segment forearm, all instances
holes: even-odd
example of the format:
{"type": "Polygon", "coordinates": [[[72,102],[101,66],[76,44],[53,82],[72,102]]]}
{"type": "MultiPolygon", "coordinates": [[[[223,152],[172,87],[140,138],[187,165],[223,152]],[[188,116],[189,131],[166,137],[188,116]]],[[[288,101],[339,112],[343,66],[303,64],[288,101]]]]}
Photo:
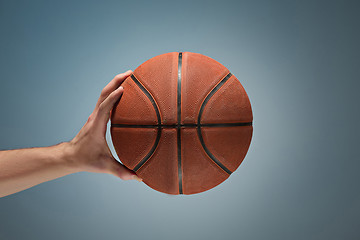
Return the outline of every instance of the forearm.
{"type": "Polygon", "coordinates": [[[57,145],[49,147],[34,148],[13,150],[0,151],[0,197],[12,194],[23,190],[44,182],[64,176],[78,171],[75,168],[71,166],[71,162],[68,159],[66,142],[57,145]]]}

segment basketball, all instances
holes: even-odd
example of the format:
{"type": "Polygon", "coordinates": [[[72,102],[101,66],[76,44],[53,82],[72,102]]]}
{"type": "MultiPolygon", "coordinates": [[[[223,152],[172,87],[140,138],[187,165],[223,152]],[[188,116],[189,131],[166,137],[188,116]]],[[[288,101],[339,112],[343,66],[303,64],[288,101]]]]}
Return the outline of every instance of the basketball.
{"type": "Polygon", "coordinates": [[[128,168],[132,170],[150,187],[158,191],[169,194],[196,194],[213,188],[227,179],[240,165],[245,157],[250,145],[253,129],[252,123],[253,119],[251,105],[247,94],[238,79],[224,66],[211,58],[198,53],[184,52],[171,52],[154,57],[140,65],[122,84],[124,91],[120,101],[114,106],[111,115],[111,137],[117,154],[121,162],[128,168]]]}

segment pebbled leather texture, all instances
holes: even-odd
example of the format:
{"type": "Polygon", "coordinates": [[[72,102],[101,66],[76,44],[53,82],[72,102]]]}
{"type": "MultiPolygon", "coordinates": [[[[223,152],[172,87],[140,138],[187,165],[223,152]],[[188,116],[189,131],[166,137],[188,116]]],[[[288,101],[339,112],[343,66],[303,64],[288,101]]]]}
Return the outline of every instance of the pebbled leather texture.
{"type": "Polygon", "coordinates": [[[213,188],[227,179],[239,166],[245,157],[251,142],[253,128],[252,123],[253,119],[251,105],[247,94],[238,79],[225,67],[209,57],[196,53],[185,52],[181,53],[173,52],[154,57],[141,65],[134,71],[133,75],[124,81],[124,93],[119,103],[114,106],[111,117],[111,136],[118,156],[123,164],[137,173],[148,186],[158,191],[170,194],[196,194],[213,188]]]}

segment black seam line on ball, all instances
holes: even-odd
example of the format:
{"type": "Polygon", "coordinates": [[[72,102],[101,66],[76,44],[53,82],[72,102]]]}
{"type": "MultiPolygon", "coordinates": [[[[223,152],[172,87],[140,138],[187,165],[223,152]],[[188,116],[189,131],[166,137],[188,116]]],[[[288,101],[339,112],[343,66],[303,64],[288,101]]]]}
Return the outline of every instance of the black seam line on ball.
{"type": "Polygon", "coordinates": [[[180,125],[181,121],[181,89],[182,71],[182,53],[180,52],[178,56],[178,75],[177,92],[177,124],[180,125]]]}
{"type": "Polygon", "coordinates": [[[247,126],[252,126],[252,122],[237,122],[235,123],[220,123],[200,124],[179,124],[181,125],[175,124],[162,124],[158,125],[152,124],[154,125],[138,124],[111,124],[111,127],[118,128],[159,128],[157,127],[166,128],[187,128],[206,127],[228,127],[247,126]]]}
{"type": "Polygon", "coordinates": [[[182,70],[182,52],[179,52],[178,57],[178,75],[177,94],[177,148],[178,168],[178,176],[179,194],[183,194],[182,183],[182,171],[181,152],[181,129],[180,131],[181,123],[181,90],[182,70]]]}
{"type": "Polygon", "coordinates": [[[177,128],[177,143],[178,159],[178,172],[179,188],[179,194],[183,194],[182,181],[182,176],[181,159],[181,132],[180,128],[177,128]]]}
{"type": "Polygon", "coordinates": [[[227,173],[229,174],[233,173],[223,165],[210,151],[206,146],[202,136],[201,129],[201,117],[206,104],[209,100],[215,93],[232,75],[233,74],[229,73],[213,88],[204,100],[200,108],[199,114],[198,117],[198,123],[199,127],[197,129],[198,136],[202,146],[206,153],[213,161],[216,164],[227,173]]]}
{"type": "Polygon", "coordinates": [[[150,93],[148,91],[138,80],[134,75],[131,75],[132,80],[133,80],[144,93],[149,99],[151,102],[155,110],[157,117],[158,124],[157,135],[155,142],[151,149],[145,157],[134,167],[133,171],[135,171],[135,172],[146,163],[155,151],[159,142],[161,135],[161,127],[159,127],[161,124],[161,119],[159,110],[154,99],[150,93]]]}

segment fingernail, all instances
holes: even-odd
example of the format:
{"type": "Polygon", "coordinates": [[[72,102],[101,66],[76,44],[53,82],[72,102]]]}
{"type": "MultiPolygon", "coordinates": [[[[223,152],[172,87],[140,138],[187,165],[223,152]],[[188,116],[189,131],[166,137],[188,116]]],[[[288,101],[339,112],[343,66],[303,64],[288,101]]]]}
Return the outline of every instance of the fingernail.
{"type": "Polygon", "coordinates": [[[119,89],[122,90],[123,88],[123,86],[120,86],[119,89]]]}
{"type": "Polygon", "coordinates": [[[137,176],[138,175],[133,175],[132,179],[134,180],[138,180],[136,181],[142,182],[142,179],[137,176]]]}

